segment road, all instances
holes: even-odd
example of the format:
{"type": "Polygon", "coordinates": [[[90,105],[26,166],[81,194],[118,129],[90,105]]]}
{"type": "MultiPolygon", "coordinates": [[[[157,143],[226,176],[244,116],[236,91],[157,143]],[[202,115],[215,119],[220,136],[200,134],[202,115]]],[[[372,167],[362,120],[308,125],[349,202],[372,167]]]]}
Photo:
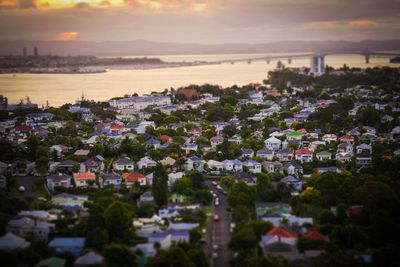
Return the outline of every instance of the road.
{"type": "Polygon", "coordinates": [[[231,239],[230,224],[231,221],[229,212],[227,212],[228,205],[227,200],[227,196],[223,194],[212,184],[212,180],[206,181],[207,185],[212,191],[216,193],[219,200],[219,206],[214,206],[214,210],[213,215],[209,217],[209,222],[207,232],[207,255],[210,260],[211,266],[222,267],[229,266],[229,261],[233,255],[232,251],[229,250],[228,245],[231,239]],[[216,251],[218,255],[217,259],[212,259],[213,246],[218,244],[218,248],[216,251]],[[219,219],[218,221],[214,221],[214,215],[218,213],[219,219]]]}

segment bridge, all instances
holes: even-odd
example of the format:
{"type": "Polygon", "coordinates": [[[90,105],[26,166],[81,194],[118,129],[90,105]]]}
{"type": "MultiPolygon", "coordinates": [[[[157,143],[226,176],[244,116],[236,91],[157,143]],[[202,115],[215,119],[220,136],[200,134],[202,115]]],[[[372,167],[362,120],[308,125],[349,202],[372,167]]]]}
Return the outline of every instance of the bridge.
{"type": "Polygon", "coordinates": [[[268,55],[259,57],[247,58],[230,59],[217,61],[212,63],[217,63],[221,64],[226,63],[230,63],[245,62],[250,63],[254,61],[265,61],[269,63],[274,60],[287,60],[290,65],[293,59],[306,58],[311,58],[316,56],[323,57],[331,55],[361,55],[365,57],[365,63],[369,63],[370,58],[391,58],[395,57],[400,56],[400,52],[380,52],[358,51],[325,51],[323,52],[317,52],[303,53],[295,54],[297,53],[274,55],[268,55]]]}
{"type": "Polygon", "coordinates": [[[246,62],[250,64],[254,61],[266,61],[267,64],[274,60],[287,60],[288,64],[291,64],[294,59],[311,58],[311,72],[318,74],[323,74],[325,67],[325,56],[334,55],[361,55],[365,57],[365,62],[368,64],[371,58],[386,58],[391,59],[391,58],[400,56],[400,52],[384,52],[362,51],[321,51],[323,52],[298,53],[274,55],[268,55],[259,57],[247,58],[231,59],[213,62],[213,64],[220,64],[227,63],[234,64],[238,62],[246,62]]]}

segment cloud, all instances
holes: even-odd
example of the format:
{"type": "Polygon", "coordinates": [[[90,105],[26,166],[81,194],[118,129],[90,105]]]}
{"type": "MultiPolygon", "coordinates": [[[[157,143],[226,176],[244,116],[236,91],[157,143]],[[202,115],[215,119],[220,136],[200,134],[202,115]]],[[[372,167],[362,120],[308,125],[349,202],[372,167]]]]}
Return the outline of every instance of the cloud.
{"type": "Polygon", "coordinates": [[[75,40],[78,34],[77,32],[62,32],[58,34],[55,38],[55,40],[60,41],[70,41],[75,40]]]}
{"type": "Polygon", "coordinates": [[[349,22],[350,27],[351,26],[362,27],[373,27],[378,26],[378,22],[372,20],[366,19],[361,19],[359,20],[354,20],[349,22]]]}

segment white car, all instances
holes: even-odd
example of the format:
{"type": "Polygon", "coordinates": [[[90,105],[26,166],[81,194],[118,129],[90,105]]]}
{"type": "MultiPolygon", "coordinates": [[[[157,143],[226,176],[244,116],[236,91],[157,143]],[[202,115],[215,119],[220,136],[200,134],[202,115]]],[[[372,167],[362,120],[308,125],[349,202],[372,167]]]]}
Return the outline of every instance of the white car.
{"type": "Polygon", "coordinates": [[[218,257],[218,253],[214,252],[213,251],[212,256],[213,259],[217,259],[218,257]]]}
{"type": "Polygon", "coordinates": [[[213,246],[213,250],[216,251],[217,251],[219,247],[218,248],[218,244],[214,244],[213,246]]]}
{"type": "Polygon", "coordinates": [[[19,192],[25,192],[25,187],[24,186],[20,186],[18,189],[19,192]]]}

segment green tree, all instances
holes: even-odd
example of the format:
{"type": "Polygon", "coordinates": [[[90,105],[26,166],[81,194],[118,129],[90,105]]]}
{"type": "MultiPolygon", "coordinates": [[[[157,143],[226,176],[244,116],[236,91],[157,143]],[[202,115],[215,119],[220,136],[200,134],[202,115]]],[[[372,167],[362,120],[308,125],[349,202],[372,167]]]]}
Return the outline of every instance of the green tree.
{"type": "Polygon", "coordinates": [[[193,188],[200,189],[203,187],[204,183],[204,178],[202,174],[198,171],[192,171],[189,176],[192,184],[193,188]]]}
{"type": "Polygon", "coordinates": [[[168,200],[168,184],[167,186],[168,177],[167,173],[165,169],[161,164],[157,164],[153,176],[152,191],[156,204],[160,207],[163,205],[167,204],[168,200]]]}
{"type": "Polygon", "coordinates": [[[134,236],[134,229],[132,221],[134,213],[132,209],[129,204],[118,201],[114,201],[105,209],[104,213],[104,217],[109,238],[110,242],[116,242],[129,243],[134,236]]]}
{"type": "Polygon", "coordinates": [[[103,254],[104,254],[106,265],[112,267],[136,267],[135,254],[127,245],[119,244],[114,243],[106,247],[103,254]]]}
{"type": "Polygon", "coordinates": [[[174,187],[175,192],[179,193],[180,194],[184,194],[184,192],[188,189],[192,188],[192,183],[189,177],[183,176],[185,177],[183,177],[179,179],[175,182],[174,187]]]}

